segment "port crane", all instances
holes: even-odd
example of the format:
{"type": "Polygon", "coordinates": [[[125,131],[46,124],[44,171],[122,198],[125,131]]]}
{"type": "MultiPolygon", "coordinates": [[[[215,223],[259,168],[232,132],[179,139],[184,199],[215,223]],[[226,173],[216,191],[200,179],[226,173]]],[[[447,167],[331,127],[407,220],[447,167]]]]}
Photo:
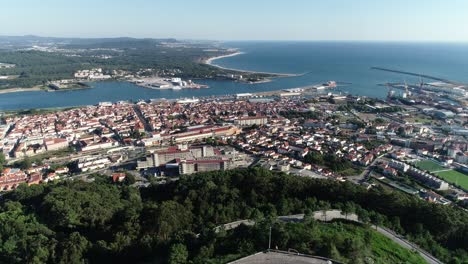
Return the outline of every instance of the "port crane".
{"type": "Polygon", "coordinates": [[[388,88],[387,101],[391,101],[393,97],[394,93],[394,91],[393,87],[390,83],[386,82],[388,83],[383,84],[388,88]]]}

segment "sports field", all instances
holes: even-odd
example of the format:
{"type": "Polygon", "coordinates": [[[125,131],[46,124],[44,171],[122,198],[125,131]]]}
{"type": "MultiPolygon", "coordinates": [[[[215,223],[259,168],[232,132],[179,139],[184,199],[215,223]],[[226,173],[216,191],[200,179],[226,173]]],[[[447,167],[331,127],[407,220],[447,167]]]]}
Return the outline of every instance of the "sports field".
{"type": "Polygon", "coordinates": [[[444,170],[445,168],[432,161],[428,160],[422,160],[415,163],[416,167],[418,167],[424,170],[431,172],[435,171],[444,170]]]}
{"type": "Polygon", "coordinates": [[[461,186],[465,189],[468,189],[468,175],[462,173],[454,170],[451,170],[447,171],[440,172],[434,173],[441,178],[442,178],[448,182],[460,185],[461,186]]]}

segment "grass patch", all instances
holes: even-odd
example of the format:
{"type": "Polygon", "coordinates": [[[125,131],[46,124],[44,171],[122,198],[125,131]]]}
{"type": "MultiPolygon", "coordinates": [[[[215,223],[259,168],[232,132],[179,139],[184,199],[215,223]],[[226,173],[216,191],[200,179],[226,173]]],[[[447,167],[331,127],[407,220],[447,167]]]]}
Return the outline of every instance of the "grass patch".
{"type": "Polygon", "coordinates": [[[361,174],[363,170],[362,169],[354,168],[350,168],[342,171],[339,171],[338,173],[343,176],[353,176],[361,174]]]}
{"type": "Polygon", "coordinates": [[[404,120],[411,122],[425,124],[430,123],[428,124],[432,123],[433,120],[429,118],[421,116],[417,116],[415,117],[407,118],[404,120]]]}
{"type": "MultiPolygon", "coordinates": [[[[337,221],[328,223],[312,222],[291,223],[277,222],[272,229],[272,246],[284,250],[291,248],[305,254],[328,257],[346,263],[373,263],[377,264],[398,263],[409,263],[422,264],[427,262],[417,253],[402,247],[388,238],[368,226],[357,223],[345,221],[337,221]]],[[[204,263],[224,263],[265,250],[268,239],[268,226],[260,223],[254,226],[242,226],[214,238],[207,244],[212,244],[214,253],[212,257],[204,259],[204,263]]]]}
{"type": "Polygon", "coordinates": [[[419,169],[425,170],[431,172],[440,170],[444,170],[445,168],[434,162],[429,160],[423,160],[415,163],[416,167],[421,168],[419,169]]]}
{"type": "MultiPolygon", "coordinates": [[[[334,234],[338,230],[343,230],[340,232],[344,239],[351,239],[357,237],[362,237],[367,240],[370,251],[367,256],[373,260],[373,263],[422,263],[426,263],[419,254],[410,250],[404,248],[383,235],[369,228],[364,227],[357,224],[346,224],[338,222],[331,225],[329,224],[321,224],[322,225],[321,231],[330,234],[334,234]]],[[[349,259],[340,259],[344,261],[349,261],[349,259]]],[[[333,236],[328,238],[333,239],[333,236]]]]}
{"type": "Polygon", "coordinates": [[[445,171],[436,173],[436,175],[442,178],[448,182],[459,185],[460,186],[465,189],[468,189],[468,175],[462,173],[454,170],[448,170],[450,171],[445,171]]]}

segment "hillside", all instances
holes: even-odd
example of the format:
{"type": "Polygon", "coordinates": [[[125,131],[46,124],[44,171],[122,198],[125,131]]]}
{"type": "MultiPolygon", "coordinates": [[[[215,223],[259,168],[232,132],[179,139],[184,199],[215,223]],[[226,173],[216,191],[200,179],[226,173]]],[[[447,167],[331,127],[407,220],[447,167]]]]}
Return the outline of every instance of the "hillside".
{"type": "MultiPolygon", "coordinates": [[[[153,185],[147,188],[137,189],[124,184],[112,184],[108,178],[96,175],[94,183],[74,182],[51,183],[46,185],[20,186],[17,190],[4,194],[0,204],[0,258],[8,263],[77,263],[128,262],[184,263],[176,260],[189,258],[193,263],[205,263],[209,260],[219,263],[265,249],[268,242],[266,228],[275,216],[304,213],[337,207],[345,212],[355,212],[363,222],[387,226],[413,240],[440,259],[449,263],[462,263],[467,260],[467,213],[454,208],[430,204],[402,194],[390,193],[377,189],[370,191],[355,185],[324,180],[314,180],[274,173],[256,168],[241,170],[197,174],[166,185],[153,185]],[[231,231],[215,233],[214,226],[250,217],[260,223],[252,227],[242,226],[231,231]]],[[[331,224],[323,224],[313,221],[292,224],[280,223],[272,230],[273,243],[281,249],[294,248],[304,253],[333,257],[346,262],[371,258],[380,263],[385,263],[412,258],[412,263],[420,263],[421,259],[416,254],[400,248],[365,225],[338,222],[331,224]]]]}
{"type": "Polygon", "coordinates": [[[18,37],[10,37],[0,36],[0,62],[15,66],[7,68],[0,68],[0,76],[7,76],[7,79],[0,79],[0,89],[21,87],[28,88],[43,85],[50,81],[72,79],[76,71],[100,68],[107,74],[112,74],[113,70],[124,71],[129,75],[136,75],[145,74],[171,77],[175,76],[183,78],[213,78],[221,73],[232,72],[201,63],[204,59],[230,53],[213,42],[194,42],[180,41],[171,39],[105,38],[88,39],[70,38],[48,38],[32,36],[18,37]]]}

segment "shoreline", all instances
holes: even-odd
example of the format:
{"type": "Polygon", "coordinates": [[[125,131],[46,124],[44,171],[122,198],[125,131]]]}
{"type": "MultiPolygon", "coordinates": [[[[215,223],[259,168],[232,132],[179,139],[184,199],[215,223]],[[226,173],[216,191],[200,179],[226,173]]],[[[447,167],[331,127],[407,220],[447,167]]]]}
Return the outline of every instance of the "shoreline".
{"type": "Polygon", "coordinates": [[[245,52],[237,51],[236,52],[229,54],[217,56],[206,59],[202,61],[202,63],[211,66],[216,67],[220,69],[239,72],[242,73],[258,74],[275,75],[272,77],[296,77],[304,75],[304,74],[281,73],[269,72],[247,70],[245,70],[225,67],[212,63],[216,60],[224,58],[232,57],[244,54],[246,54],[245,52]]]}
{"type": "MultiPolygon", "coordinates": [[[[237,56],[241,55],[246,53],[244,52],[233,49],[229,50],[234,52],[233,53],[212,57],[205,59],[201,60],[201,63],[221,69],[226,70],[232,71],[240,73],[272,75],[268,76],[263,80],[255,82],[250,82],[250,84],[255,84],[266,83],[271,82],[273,78],[277,78],[296,77],[301,76],[308,73],[295,74],[289,73],[285,73],[265,72],[261,71],[245,70],[233,68],[224,67],[219,65],[214,64],[214,61],[219,59],[237,56]]],[[[25,88],[12,88],[0,89],[0,95],[3,94],[13,93],[20,92],[36,92],[40,91],[49,92],[70,91],[88,89],[93,87],[74,88],[55,90],[44,89],[36,86],[37,87],[25,88]]],[[[153,88],[140,85],[137,86],[154,89],[153,88]]]]}
{"type": "Polygon", "coordinates": [[[89,86],[87,87],[81,87],[65,88],[56,90],[52,89],[45,89],[40,87],[22,88],[12,88],[0,89],[0,95],[3,94],[13,93],[20,92],[37,92],[41,91],[46,92],[54,92],[71,91],[89,89],[93,88],[89,86]]]}
{"type": "MultiPolygon", "coordinates": [[[[15,113],[32,110],[37,111],[60,111],[66,109],[72,109],[85,107],[92,106],[96,106],[101,102],[98,102],[94,104],[82,104],[62,106],[41,107],[35,108],[4,109],[0,108],[0,112],[3,112],[8,114],[15,113]]],[[[161,98],[130,99],[110,101],[114,104],[121,101],[126,101],[135,104],[140,101],[146,101],[146,102],[155,100],[160,101],[174,102],[180,100],[188,99],[190,97],[185,97],[168,98],[161,97],[161,98]]],[[[192,98],[200,100],[227,99],[235,99],[237,93],[229,93],[231,94],[217,95],[193,96],[192,98]]],[[[257,96],[263,97],[268,96],[273,96],[279,94],[284,93],[284,89],[275,89],[275,90],[255,92],[251,92],[252,95],[257,96]]],[[[306,86],[303,86],[291,88],[288,89],[303,89],[312,87],[314,85],[310,85],[306,86]]],[[[374,97],[368,97],[371,98],[376,98],[374,97]]]]}
{"type": "Polygon", "coordinates": [[[214,66],[221,67],[214,64],[213,63],[214,60],[216,60],[224,58],[232,57],[240,55],[245,54],[245,52],[236,51],[236,52],[230,54],[222,55],[214,57],[209,58],[203,61],[205,62],[202,63],[214,66]]]}
{"type": "Polygon", "coordinates": [[[27,92],[42,91],[46,91],[39,87],[32,87],[30,88],[12,88],[0,89],[0,94],[12,93],[19,92],[27,92]]]}

